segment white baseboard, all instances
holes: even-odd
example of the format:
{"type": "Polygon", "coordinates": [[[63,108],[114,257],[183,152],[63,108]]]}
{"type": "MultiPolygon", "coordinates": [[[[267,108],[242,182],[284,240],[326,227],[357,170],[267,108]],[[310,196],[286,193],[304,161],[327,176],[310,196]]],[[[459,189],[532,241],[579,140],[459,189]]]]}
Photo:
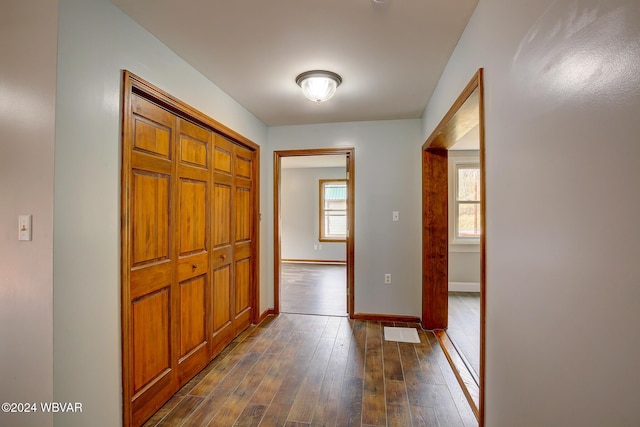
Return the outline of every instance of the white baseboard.
{"type": "Polygon", "coordinates": [[[480,292],[480,283],[472,282],[449,282],[448,290],[456,292],[480,292]]]}

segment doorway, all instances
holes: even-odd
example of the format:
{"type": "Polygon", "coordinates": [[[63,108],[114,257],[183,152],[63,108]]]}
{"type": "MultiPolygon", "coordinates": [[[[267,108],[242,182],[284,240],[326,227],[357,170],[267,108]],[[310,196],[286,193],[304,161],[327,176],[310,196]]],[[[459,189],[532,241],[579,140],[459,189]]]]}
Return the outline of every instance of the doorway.
{"type": "Polygon", "coordinates": [[[423,305],[422,321],[424,329],[433,329],[481,426],[483,425],[484,383],[485,301],[485,210],[484,118],[482,69],[479,69],[422,147],[423,193],[423,305]],[[446,331],[449,325],[449,289],[450,241],[455,244],[458,230],[452,229],[460,219],[450,213],[450,198],[452,202],[464,200],[465,210],[474,204],[477,213],[475,224],[467,225],[464,232],[478,235],[480,267],[479,272],[479,334],[478,375],[474,375],[468,358],[464,356],[461,346],[457,347],[446,331]],[[473,197],[462,198],[450,191],[450,149],[475,129],[477,136],[479,167],[460,161],[460,172],[454,162],[455,174],[470,175],[476,168],[479,180],[478,191],[473,197]]]}
{"type": "Polygon", "coordinates": [[[353,312],[354,208],[354,148],[339,148],[333,149],[274,151],[274,310],[276,314],[282,312],[352,317],[353,312]]]}

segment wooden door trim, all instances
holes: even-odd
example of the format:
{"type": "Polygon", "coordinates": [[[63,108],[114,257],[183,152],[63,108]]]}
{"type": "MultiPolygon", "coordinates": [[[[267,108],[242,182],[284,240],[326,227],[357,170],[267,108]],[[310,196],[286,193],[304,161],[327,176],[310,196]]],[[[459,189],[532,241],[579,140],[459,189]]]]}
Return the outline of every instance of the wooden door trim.
{"type": "Polygon", "coordinates": [[[484,427],[484,409],[485,405],[484,382],[485,375],[486,287],[486,232],[485,143],[484,100],[483,69],[479,68],[452,106],[422,146],[423,224],[423,250],[422,317],[422,326],[426,329],[446,329],[448,320],[448,211],[445,211],[444,220],[435,221],[429,216],[430,204],[448,204],[448,181],[436,183],[433,178],[433,163],[447,170],[447,151],[457,140],[456,133],[466,133],[473,125],[470,119],[471,115],[478,117],[481,185],[481,213],[480,264],[480,374],[478,402],[471,397],[476,393],[470,393],[461,374],[466,367],[457,367],[452,358],[449,360],[479,422],[479,427],[484,427]],[[442,255],[438,266],[434,270],[431,258],[435,255],[438,250],[442,255]],[[478,97],[477,107],[465,102],[473,95],[475,90],[478,97]]]}
{"type": "Polygon", "coordinates": [[[280,275],[281,253],[280,199],[281,159],[285,157],[328,155],[347,155],[347,171],[349,175],[347,182],[348,201],[347,205],[348,209],[348,224],[349,234],[346,240],[347,276],[347,313],[351,319],[354,315],[354,285],[355,235],[354,231],[355,227],[355,148],[350,147],[346,148],[332,148],[285,150],[274,151],[274,303],[273,314],[280,314],[280,275]]]}
{"type": "MultiPolygon", "coordinates": [[[[251,321],[256,324],[261,321],[260,304],[259,246],[260,226],[259,217],[260,163],[260,146],[242,135],[185,103],[127,70],[123,70],[122,99],[121,109],[122,113],[121,147],[131,146],[133,137],[132,128],[133,123],[132,116],[131,99],[133,95],[137,95],[163,108],[177,116],[207,129],[228,139],[233,142],[250,150],[254,153],[253,169],[255,190],[253,195],[254,209],[252,221],[254,235],[252,241],[253,260],[252,271],[253,277],[250,293],[250,298],[252,306],[251,321]]],[[[121,169],[120,227],[121,257],[121,332],[123,408],[123,426],[128,427],[132,425],[132,405],[133,391],[129,381],[132,371],[133,356],[130,340],[132,325],[128,307],[130,299],[129,285],[131,278],[129,269],[131,264],[130,247],[130,219],[131,215],[128,199],[131,185],[129,173],[131,166],[131,154],[122,148],[121,169]]]]}

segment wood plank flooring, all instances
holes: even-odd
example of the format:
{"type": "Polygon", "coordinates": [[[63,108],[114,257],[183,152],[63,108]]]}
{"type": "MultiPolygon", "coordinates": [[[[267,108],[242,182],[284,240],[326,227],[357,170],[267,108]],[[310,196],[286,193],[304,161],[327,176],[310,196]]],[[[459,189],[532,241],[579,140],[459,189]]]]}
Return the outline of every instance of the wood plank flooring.
{"type": "Polygon", "coordinates": [[[447,330],[447,334],[470,369],[474,375],[475,373],[476,383],[479,376],[480,352],[480,294],[472,292],[449,292],[449,322],[447,330]]]}
{"type": "Polygon", "coordinates": [[[346,265],[298,263],[282,263],[280,279],[280,312],[287,313],[310,314],[336,316],[346,316],[347,311],[346,292],[346,265]]]}
{"type": "Polygon", "coordinates": [[[477,426],[477,422],[432,331],[423,331],[415,324],[363,321],[339,317],[290,314],[269,317],[259,325],[248,328],[158,411],[144,426],[363,426],[415,427],[422,426],[477,426]],[[383,326],[417,327],[421,344],[389,342],[384,340],[383,326]]]}

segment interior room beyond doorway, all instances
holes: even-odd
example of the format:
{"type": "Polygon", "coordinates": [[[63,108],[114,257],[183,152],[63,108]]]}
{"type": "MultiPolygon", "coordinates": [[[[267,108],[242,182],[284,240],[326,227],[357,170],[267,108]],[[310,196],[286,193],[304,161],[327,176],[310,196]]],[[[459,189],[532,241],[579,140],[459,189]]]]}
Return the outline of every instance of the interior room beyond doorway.
{"type": "Polygon", "coordinates": [[[346,264],[318,264],[283,262],[281,266],[281,312],[286,313],[307,314],[337,316],[346,316],[347,311],[346,302],[346,264]]]}
{"type": "Polygon", "coordinates": [[[281,158],[280,187],[280,245],[280,311],[290,313],[341,316],[347,316],[347,156],[343,154],[294,157],[281,158]]]}

